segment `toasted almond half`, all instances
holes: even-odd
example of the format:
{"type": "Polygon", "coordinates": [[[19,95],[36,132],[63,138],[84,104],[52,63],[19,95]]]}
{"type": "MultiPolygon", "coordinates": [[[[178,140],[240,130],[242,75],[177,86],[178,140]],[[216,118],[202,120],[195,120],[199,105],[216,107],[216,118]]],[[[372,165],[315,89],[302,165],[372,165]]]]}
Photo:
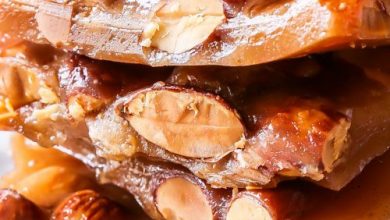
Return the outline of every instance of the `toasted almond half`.
{"type": "Polygon", "coordinates": [[[243,147],[245,143],[244,132],[244,127],[241,122],[238,114],[217,96],[205,93],[197,92],[193,90],[176,87],[161,87],[142,91],[133,96],[123,107],[123,111],[130,124],[138,133],[149,141],[173,153],[187,157],[198,158],[216,158],[224,155],[232,151],[237,148],[243,147]]]}

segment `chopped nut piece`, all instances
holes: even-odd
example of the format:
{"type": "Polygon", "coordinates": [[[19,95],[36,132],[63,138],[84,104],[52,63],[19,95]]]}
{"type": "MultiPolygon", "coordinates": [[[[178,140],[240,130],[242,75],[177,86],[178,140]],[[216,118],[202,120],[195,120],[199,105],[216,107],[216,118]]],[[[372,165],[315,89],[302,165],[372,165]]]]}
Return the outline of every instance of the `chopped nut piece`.
{"type": "Polygon", "coordinates": [[[97,148],[97,154],[102,157],[111,159],[116,160],[123,160],[131,157],[135,153],[137,148],[139,144],[137,137],[136,132],[130,127],[128,122],[114,113],[113,108],[111,108],[106,112],[97,116],[95,120],[91,120],[87,121],[87,125],[89,129],[89,135],[92,140],[97,148]],[[106,135],[100,135],[104,133],[106,135]]]}
{"type": "Polygon", "coordinates": [[[123,108],[126,117],[132,127],[141,135],[149,141],[169,151],[183,156],[199,158],[218,157],[222,156],[243,145],[244,128],[237,113],[226,105],[219,97],[177,87],[173,88],[165,88],[146,90],[135,95],[123,108]]]}
{"type": "Polygon", "coordinates": [[[198,0],[194,1],[178,0],[165,2],[156,12],[152,22],[145,27],[142,37],[141,45],[146,47],[153,46],[165,51],[172,53],[181,53],[187,51],[203,42],[212,34],[216,27],[222,23],[225,18],[222,1],[218,0],[198,0]]]}
{"type": "Polygon", "coordinates": [[[53,121],[57,120],[58,116],[61,111],[62,107],[62,105],[58,104],[52,104],[54,105],[49,105],[41,109],[34,110],[31,116],[31,119],[35,120],[38,122],[43,121],[47,119],[53,120],[53,121]]]}
{"type": "Polygon", "coordinates": [[[85,112],[81,105],[76,101],[78,100],[73,100],[75,101],[70,101],[68,105],[69,112],[72,116],[73,118],[77,119],[81,119],[85,116],[85,112]]]}
{"type": "Polygon", "coordinates": [[[159,29],[159,25],[155,22],[150,22],[145,28],[142,35],[142,39],[143,39],[140,44],[144,47],[150,47],[152,42],[151,40],[155,34],[159,29]]]}
{"type": "Polygon", "coordinates": [[[104,104],[104,102],[91,96],[84,94],[80,94],[69,98],[68,105],[69,112],[72,116],[74,119],[78,119],[79,120],[84,118],[87,113],[95,111],[102,107],[104,104]]]}
{"type": "Polygon", "coordinates": [[[177,219],[196,220],[200,219],[205,220],[209,220],[213,219],[212,210],[207,198],[200,187],[186,179],[178,177],[166,180],[165,182],[160,185],[156,192],[156,204],[158,209],[165,219],[177,219]]]}
{"type": "Polygon", "coordinates": [[[49,88],[45,86],[43,86],[39,88],[38,93],[41,99],[41,102],[47,104],[51,104],[58,103],[59,101],[59,97],[49,88]]]}

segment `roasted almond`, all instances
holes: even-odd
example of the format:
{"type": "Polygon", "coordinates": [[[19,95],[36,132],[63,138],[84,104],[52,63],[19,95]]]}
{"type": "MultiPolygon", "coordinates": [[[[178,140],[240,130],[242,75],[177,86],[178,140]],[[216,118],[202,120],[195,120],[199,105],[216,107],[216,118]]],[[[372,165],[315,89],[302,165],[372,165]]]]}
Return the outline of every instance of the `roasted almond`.
{"type": "Polygon", "coordinates": [[[200,158],[220,157],[232,151],[237,148],[243,147],[245,143],[244,134],[244,127],[241,122],[239,115],[224,102],[220,97],[213,95],[179,87],[166,87],[154,87],[136,93],[122,108],[125,117],[136,132],[151,142],[173,153],[187,157],[200,158]]]}
{"type": "Polygon", "coordinates": [[[81,219],[86,220],[105,220],[109,219],[116,220],[126,219],[124,211],[117,205],[113,202],[97,193],[91,190],[84,190],[75,193],[63,200],[61,204],[57,206],[51,217],[52,220],[77,220],[81,219]]]}
{"type": "Polygon", "coordinates": [[[142,36],[141,45],[145,47],[153,46],[170,53],[181,53],[191,49],[205,41],[214,31],[216,27],[222,23],[225,18],[223,6],[223,2],[220,0],[176,0],[172,1],[167,1],[159,5],[151,21],[145,27],[142,36]]]}

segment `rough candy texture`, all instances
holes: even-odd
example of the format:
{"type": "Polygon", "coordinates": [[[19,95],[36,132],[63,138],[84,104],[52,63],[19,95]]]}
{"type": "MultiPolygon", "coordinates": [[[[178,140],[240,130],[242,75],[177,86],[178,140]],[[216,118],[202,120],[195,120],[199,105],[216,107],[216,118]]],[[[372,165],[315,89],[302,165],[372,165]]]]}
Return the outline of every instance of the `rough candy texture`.
{"type": "Polygon", "coordinates": [[[216,65],[239,66],[257,64],[319,52],[348,47],[388,44],[390,39],[389,0],[308,0],[262,1],[253,0],[241,1],[216,0],[166,1],[97,1],[43,1],[7,0],[2,2],[0,9],[0,33],[2,33],[2,42],[13,42],[17,37],[41,43],[46,43],[97,59],[133,63],[148,64],[153,66],[174,65],[216,65]]]}
{"type": "MultiPolygon", "coordinates": [[[[17,50],[25,56],[12,54],[10,49],[2,59],[2,66],[16,66],[35,74],[36,83],[45,90],[33,95],[34,99],[13,107],[14,99],[6,97],[7,91],[3,95],[4,114],[1,123],[2,128],[16,130],[46,146],[83,146],[87,149],[95,149],[100,157],[121,163],[137,155],[142,155],[154,160],[167,161],[182,165],[214,187],[256,187],[273,186],[281,180],[296,178],[306,178],[333,189],[340,189],[360,171],[360,166],[387,149],[388,133],[373,132],[367,140],[362,140],[363,134],[374,129],[388,130],[388,92],[385,82],[386,70],[379,76],[374,72],[369,79],[361,67],[346,62],[347,58],[327,55],[314,59],[303,59],[264,66],[240,68],[210,67],[215,74],[208,75],[209,67],[176,69],[169,77],[170,68],[159,69],[92,61],[86,58],[63,54],[48,62],[49,70],[28,58],[32,48],[22,43],[17,50]],[[157,118],[156,114],[173,114],[176,110],[159,103],[160,111],[144,104],[154,99],[154,91],[175,91],[174,101],[183,95],[190,97],[198,96],[212,100],[222,100],[214,102],[223,111],[227,110],[229,118],[240,116],[245,132],[244,138],[235,143],[222,157],[218,154],[205,157],[201,155],[190,156],[182,155],[182,151],[172,152],[167,148],[151,142],[155,137],[144,136],[132,123],[127,104],[146,91],[153,92],[145,96],[145,102],[141,102],[141,109],[149,108],[150,115],[157,118]],[[363,117],[365,110],[375,108],[382,111],[363,117]],[[379,138],[377,147],[367,147],[372,138],[379,138]],[[235,87],[233,81],[243,86],[235,87]],[[335,172],[341,169],[349,172],[335,172]],[[222,79],[220,73],[226,73],[222,79]],[[296,69],[290,68],[293,63],[296,69]]],[[[204,115],[204,111],[212,112],[209,107],[205,108],[194,105],[188,105],[189,116],[184,114],[181,119],[187,123],[209,122],[200,119],[185,121],[186,117],[204,115]]],[[[167,137],[185,140],[189,134],[177,129],[171,129],[172,135],[167,137]]],[[[192,147],[204,153],[203,138],[193,139],[192,147]]],[[[215,140],[224,140],[222,136],[214,135],[215,140]]]]}

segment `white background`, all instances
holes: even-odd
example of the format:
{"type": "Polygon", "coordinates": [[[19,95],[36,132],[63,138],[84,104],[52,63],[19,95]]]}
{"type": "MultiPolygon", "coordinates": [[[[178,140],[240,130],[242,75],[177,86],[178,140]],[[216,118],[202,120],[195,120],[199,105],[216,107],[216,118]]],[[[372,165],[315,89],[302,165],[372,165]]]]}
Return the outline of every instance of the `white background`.
{"type": "Polygon", "coordinates": [[[11,132],[2,132],[1,130],[0,135],[0,175],[4,175],[3,174],[12,170],[13,165],[11,151],[10,138],[12,134],[11,132]]]}

